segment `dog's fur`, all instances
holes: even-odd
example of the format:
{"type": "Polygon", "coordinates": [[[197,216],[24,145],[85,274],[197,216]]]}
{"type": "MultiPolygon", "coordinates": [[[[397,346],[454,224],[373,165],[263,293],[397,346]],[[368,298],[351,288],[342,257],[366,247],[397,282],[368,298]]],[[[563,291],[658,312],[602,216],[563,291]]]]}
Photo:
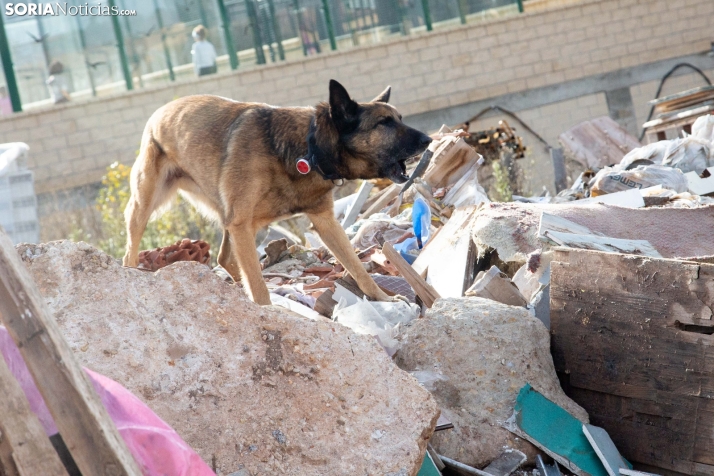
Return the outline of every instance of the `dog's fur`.
{"type": "Polygon", "coordinates": [[[140,152],[131,173],[131,197],[125,211],[127,227],[127,247],[123,262],[125,266],[137,267],[139,243],[151,214],[166,204],[179,190],[199,209],[219,222],[225,231],[217,260],[237,281],[240,277],[251,299],[264,306],[271,303],[256,255],[254,242],[257,231],[276,220],[300,213],[306,213],[324,242],[368,296],[381,300],[390,300],[363,268],[342,228],[333,215],[333,181],[325,179],[314,170],[303,176],[296,170],[296,161],[308,152],[307,138],[311,122],[315,123],[313,151],[323,161],[321,166],[347,179],[366,179],[385,177],[400,183],[406,181],[404,161],[425,149],[431,139],[424,134],[403,124],[397,110],[387,103],[390,93],[389,87],[370,103],[356,103],[338,82],[330,81],[330,103],[321,103],[313,108],[280,108],[258,103],[243,103],[208,95],[190,96],[175,100],[157,110],[150,118],[143,133],[140,152]]]}

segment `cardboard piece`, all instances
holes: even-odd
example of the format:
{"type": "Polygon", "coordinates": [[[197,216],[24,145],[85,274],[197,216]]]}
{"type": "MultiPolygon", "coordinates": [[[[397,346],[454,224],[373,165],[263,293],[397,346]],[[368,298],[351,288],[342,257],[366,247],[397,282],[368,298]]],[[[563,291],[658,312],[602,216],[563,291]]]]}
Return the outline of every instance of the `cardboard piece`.
{"type": "Polygon", "coordinates": [[[684,174],[688,182],[689,192],[695,195],[706,195],[714,192],[714,167],[708,167],[702,175],[706,175],[704,178],[695,172],[694,171],[684,174]]]}
{"type": "Polygon", "coordinates": [[[585,205],[591,205],[597,203],[618,206],[628,208],[641,208],[645,206],[644,200],[639,189],[631,189],[625,191],[617,192],[570,202],[568,202],[568,205],[580,206],[585,205]]]}

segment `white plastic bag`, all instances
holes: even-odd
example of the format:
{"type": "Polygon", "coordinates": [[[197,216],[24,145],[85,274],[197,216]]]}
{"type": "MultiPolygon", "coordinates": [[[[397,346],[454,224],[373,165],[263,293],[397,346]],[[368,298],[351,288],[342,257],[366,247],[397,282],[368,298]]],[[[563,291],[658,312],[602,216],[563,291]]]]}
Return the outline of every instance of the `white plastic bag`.
{"type": "Polygon", "coordinates": [[[680,192],[685,192],[688,188],[688,182],[681,170],[670,167],[658,165],[649,165],[647,166],[639,166],[630,170],[618,170],[617,168],[607,167],[601,170],[591,181],[591,194],[595,197],[600,195],[632,189],[642,189],[654,186],[661,185],[662,187],[680,192]]]}
{"type": "Polygon", "coordinates": [[[345,299],[341,298],[335,307],[332,316],[337,322],[350,328],[358,333],[374,336],[387,353],[392,357],[398,349],[398,341],[394,338],[397,334],[399,325],[408,323],[419,315],[420,311],[419,306],[401,301],[393,302],[370,302],[366,298],[348,306],[345,299]]]}
{"type": "Polygon", "coordinates": [[[712,165],[712,142],[692,135],[684,138],[656,142],[633,150],[624,156],[619,165],[615,166],[615,170],[623,170],[629,167],[635,162],[641,160],[650,161],[656,165],[664,165],[680,169],[684,173],[695,171],[700,174],[708,167],[712,165]]]}
{"type": "Polygon", "coordinates": [[[20,142],[16,142],[12,143],[0,144],[0,176],[9,173],[18,171],[27,167],[27,155],[29,148],[27,144],[20,142]]]}
{"type": "Polygon", "coordinates": [[[698,117],[692,126],[691,130],[692,132],[692,136],[698,139],[707,141],[714,142],[714,116],[709,115],[698,117]]]}
{"type": "Polygon", "coordinates": [[[661,141],[653,143],[632,150],[624,156],[620,163],[620,167],[624,169],[631,165],[634,162],[640,160],[648,160],[656,164],[661,164],[665,157],[666,152],[669,145],[669,141],[661,141]]]}
{"type": "Polygon", "coordinates": [[[698,175],[711,165],[710,160],[710,148],[711,144],[708,140],[704,140],[691,136],[685,138],[668,141],[668,146],[661,164],[679,169],[684,173],[695,171],[698,175]]]}

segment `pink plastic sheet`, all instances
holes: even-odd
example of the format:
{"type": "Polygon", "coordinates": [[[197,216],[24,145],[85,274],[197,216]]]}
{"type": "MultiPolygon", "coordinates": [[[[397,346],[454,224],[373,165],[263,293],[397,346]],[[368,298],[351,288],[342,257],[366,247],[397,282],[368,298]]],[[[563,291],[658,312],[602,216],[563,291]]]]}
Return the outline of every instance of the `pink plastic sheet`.
{"type": "MultiPolygon", "coordinates": [[[[216,476],[208,466],[182,439],[170,426],[163,421],[135,396],[119,384],[108,378],[84,368],[102,402],[137,463],[145,476],[216,476]]],[[[47,407],[31,376],[18,349],[5,328],[0,325],[0,352],[26,395],[31,409],[38,417],[48,436],[59,433],[47,407]]]]}

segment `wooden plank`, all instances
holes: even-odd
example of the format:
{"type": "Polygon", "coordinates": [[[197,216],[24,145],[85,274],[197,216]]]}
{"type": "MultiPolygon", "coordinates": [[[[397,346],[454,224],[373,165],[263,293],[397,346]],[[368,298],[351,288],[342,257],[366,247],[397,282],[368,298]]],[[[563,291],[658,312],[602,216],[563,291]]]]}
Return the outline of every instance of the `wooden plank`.
{"type": "Polygon", "coordinates": [[[96,475],[141,475],[141,471],[124,443],[86,375],[75,359],[69,346],[62,336],[58,326],[8,237],[0,230],[0,317],[17,345],[30,372],[52,415],[59,430],[77,465],[85,476],[96,475]]]}
{"type": "Polygon", "coordinates": [[[381,250],[394,266],[396,266],[402,276],[409,284],[422,301],[427,308],[431,308],[435,300],[441,297],[438,292],[421,277],[412,267],[393,247],[389,242],[386,242],[381,250]]]}
{"type": "Polygon", "coordinates": [[[426,281],[443,297],[462,297],[468,285],[467,283],[474,267],[477,253],[472,252],[475,247],[469,230],[463,230],[453,238],[451,246],[443,248],[438,259],[432,260],[429,265],[426,281]]]}
{"type": "Polygon", "coordinates": [[[586,235],[595,235],[592,231],[586,227],[573,222],[564,218],[546,212],[542,212],[539,224],[538,235],[539,238],[546,238],[545,233],[548,231],[553,231],[567,233],[586,235]]]}
{"type": "Polygon", "coordinates": [[[5,476],[36,475],[59,476],[68,476],[66,471],[37,417],[31,410],[28,402],[22,389],[8,367],[2,355],[0,355],[0,421],[0,473],[5,476]]]}
{"type": "Polygon", "coordinates": [[[559,141],[563,145],[565,154],[570,158],[589,168],[600,168],[620,162],[627,153],[641,144],[622,127],[609,117],[602,117],[591,121],[582,122],[563,133],[559,136],[559,141]]]}
{"type": "Polygon", "coordinates": [[[485,273],[467,290],[466,295],[480,297],[493,300],[505,304],[515,306],[525,307],[528,303],[515,284],[503,273],[495,266],[493,266],[485,273]]]}
{"type": "Polygon", "coordinates": [[[400,190],[400,186],[396,184],[392,184],[380,192],[380,196],[363,212],[360,218],[364,219],[369,217],[374,214],[380,211],[384,208],[399,194],[400,190]]]}
{"type": "Polygon", "coordinates": [[[619,470],[619,474],[623,476],[660,476],[655,474],[633,470],[626,468],[622,468],[619,470]]]}
{"type": "Polygon", "coordinates": [[[446,137],[435,151],[428,168],[424,175],[424,181],[432,187],[444,187],[456,183],[478,160],[480,156],[477,152],[460,137],[446,137]]]}
{"type": "Polygon", "coordinates": [[[565,247],[608,252],[632,254],[660,258],[662,257],[647,240],[631,240],[600,236],[568,233],[547,230],[544,234],[544,236],[559,245],[565,247]]]}
{"type": "Polygon", "coordinates": [[[476,212],[476,206],[470,206],[456,209],[453,213],[447,224],[443,227],[439,229],[439,234],[432,237],[414,262],[413,267],[420,275],[425,272],[431,263],[440,260],[442,255],[454,246],[461,240],[463,236],[468,236],[470,240],[472,222],[476,212]]]}
{"type": "Polygon", "coordinates": [[[372,183],[365,180],[362,183],[353,202],[348,207],[341,225],[345,229],[354,224],[365,202],[369,196],[369,194],[374,186],[372,183]]]}
{"type": "Polygon", "coordinates": [[[567,377],[566,393],[588,411],[592,423],[605,429],[623,456],[632,461],[689,474],[714,469],[714,388],[714,265],[710,264],[590,251],[557,249],[551,267],[551,317],[552,353],[556,370],[567,377]]]}
{"type": "Polygon", "coordinates": [[[334,308],[337,304],[333,298],[333,291],[329,290],[325,290],[318,298],[315,303],[314,310],[324,316],[331,318],[334,308]]]}

